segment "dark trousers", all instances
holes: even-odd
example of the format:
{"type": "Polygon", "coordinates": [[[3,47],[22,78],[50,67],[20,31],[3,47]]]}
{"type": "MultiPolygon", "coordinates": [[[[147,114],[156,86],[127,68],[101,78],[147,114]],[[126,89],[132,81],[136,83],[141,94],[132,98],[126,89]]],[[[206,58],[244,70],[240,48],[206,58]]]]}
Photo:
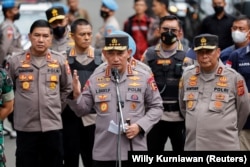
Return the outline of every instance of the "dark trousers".
{"type": "Polygon", "coordinates": [[[163,121],[162,120],[155,124],[154,126],[150,131],[147,136],[147,141],[148,151],[164,151],[164,148],[168,138],[170,138],[173,151],[183,151],[184,149],[184,144],[185,140],[184,133],[185,126],[184,121],[177,122],[173,122],[163,121]]]}
{"type": "Polygon", "coordinates": [[[17,131],[16,146],[17,146],[16,153],[16,167],[62,167],[63,159],[62,138],[62,133],[59,129],[54,131],[44,132],[25,132],[17,131]]]}
{"type": "MultiPolygon", "coordinates": [[[[117,160],[117,162],[115,161],[95,161],[94,159],[93,163],[93,167],[119,167],[119,164],[117,160]]],[[[129,167],[129,165],[128,161],[122,161],[121,164],[122,167],[129,167]]]]}
{"type": "Polygon", "coordinates": [[[92,156],[92,152],[94,141],[95,125],[92,125],[84,127],[81,118],[77,117],[72,110],[68,107],[66,107],[66,108],[63,112],[62,116],[63,122],[63,136],[64,158],[64,167],[79,167],[79,155],[81,156],[84,167],[92,167],[93,161],[92,156]]]}

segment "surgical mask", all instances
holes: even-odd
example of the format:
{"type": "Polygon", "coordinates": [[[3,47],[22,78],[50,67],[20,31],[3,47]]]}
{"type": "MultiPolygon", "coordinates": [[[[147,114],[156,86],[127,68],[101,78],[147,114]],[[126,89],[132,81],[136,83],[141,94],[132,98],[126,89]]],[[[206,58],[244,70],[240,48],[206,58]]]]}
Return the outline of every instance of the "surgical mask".
{"type": "Polygon", "coordinates": [[[173,31],[169,31],[161,33],[161,40],[164,44],[169,45],[170,45],[176,42],[177,40],[177,36],[173,33],[171,32],[173,31]]]}
{"type": "Polygon", "coordinates": [[[62,27],[58,26],[59,27],[53,28],[53,33],[56,37],[61,38],[62,38],[66,30],[66,26],[62,27]]]}
{"type": "Polygon", "coordinates": [[[100,16],[105,19],[108,17],[109,17],[109,13],[106,11],[100,10],[100,16]]]}
{"type": "Polygon", "coordinates": [[[20,13],[16,13],[18,14],[15,14],[13,20],[18,20],[20,17],[20,13]]]}
{"type": "Polygon", "coordinates": [[[246,37],[248,32],[243,32],[236,30],[237,31],[233,31],[232,34],[233,41],[236,43],[241,43],[246,41],[247,40],[246,37]]]}
{"type": "Polygon", "coordinates": [[[216,15],[217,15],[221,14],[224,10],[224,7],[222,6],[215,6],[213,7],[216,15]]]}

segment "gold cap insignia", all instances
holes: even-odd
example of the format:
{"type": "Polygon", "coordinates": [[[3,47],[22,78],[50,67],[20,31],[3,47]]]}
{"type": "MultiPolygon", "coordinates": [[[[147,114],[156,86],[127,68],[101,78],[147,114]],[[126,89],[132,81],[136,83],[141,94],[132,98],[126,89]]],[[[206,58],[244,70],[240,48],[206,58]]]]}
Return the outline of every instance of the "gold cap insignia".
{"type": "Polygon", "coordinates": [[[57,9],[53,9],[51,12],[53,17],[59,16],[58,15],[58,10],[57,9]]]}

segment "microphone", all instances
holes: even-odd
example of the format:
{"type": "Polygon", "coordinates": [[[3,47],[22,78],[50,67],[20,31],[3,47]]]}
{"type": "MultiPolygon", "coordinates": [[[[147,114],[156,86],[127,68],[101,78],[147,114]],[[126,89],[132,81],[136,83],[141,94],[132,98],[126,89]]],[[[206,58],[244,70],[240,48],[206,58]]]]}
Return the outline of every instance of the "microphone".
{"type": "Polygon", "coordinates": [[[119,83],[120,76],[117,68],[111,68],[111,72],[113,76],[117,83],[119,83]]]}

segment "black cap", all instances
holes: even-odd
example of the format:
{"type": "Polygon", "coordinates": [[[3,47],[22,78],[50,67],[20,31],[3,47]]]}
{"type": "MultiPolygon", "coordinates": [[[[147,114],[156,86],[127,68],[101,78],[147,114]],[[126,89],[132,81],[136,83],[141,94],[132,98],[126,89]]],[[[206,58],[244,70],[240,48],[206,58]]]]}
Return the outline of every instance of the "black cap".
{"type": "Polygon", "coordinates": [[[107,35],[109,36],[105,37],[105,43],[104,50],[126,50],[128,47],[128,36],[124,35],[113,34],[111,35],[107,35]]]}
{"type": "Polygon", "coordinates": [[[203,34],[196,36],[194,39],[194,51],[196,51],[202,49],[216,49],[214,48],[218,47],[218,36],[210,34],[203,34]]]}
{"type": "Polygon", "coordinates": [[[52,7],[47,10],[46,9],[46,14],[48,22],[51,23],[56,20],[63,19],[65,18],[65,14],[64,9],[63,7],[56,6],[58,7],[52,7]]]}

